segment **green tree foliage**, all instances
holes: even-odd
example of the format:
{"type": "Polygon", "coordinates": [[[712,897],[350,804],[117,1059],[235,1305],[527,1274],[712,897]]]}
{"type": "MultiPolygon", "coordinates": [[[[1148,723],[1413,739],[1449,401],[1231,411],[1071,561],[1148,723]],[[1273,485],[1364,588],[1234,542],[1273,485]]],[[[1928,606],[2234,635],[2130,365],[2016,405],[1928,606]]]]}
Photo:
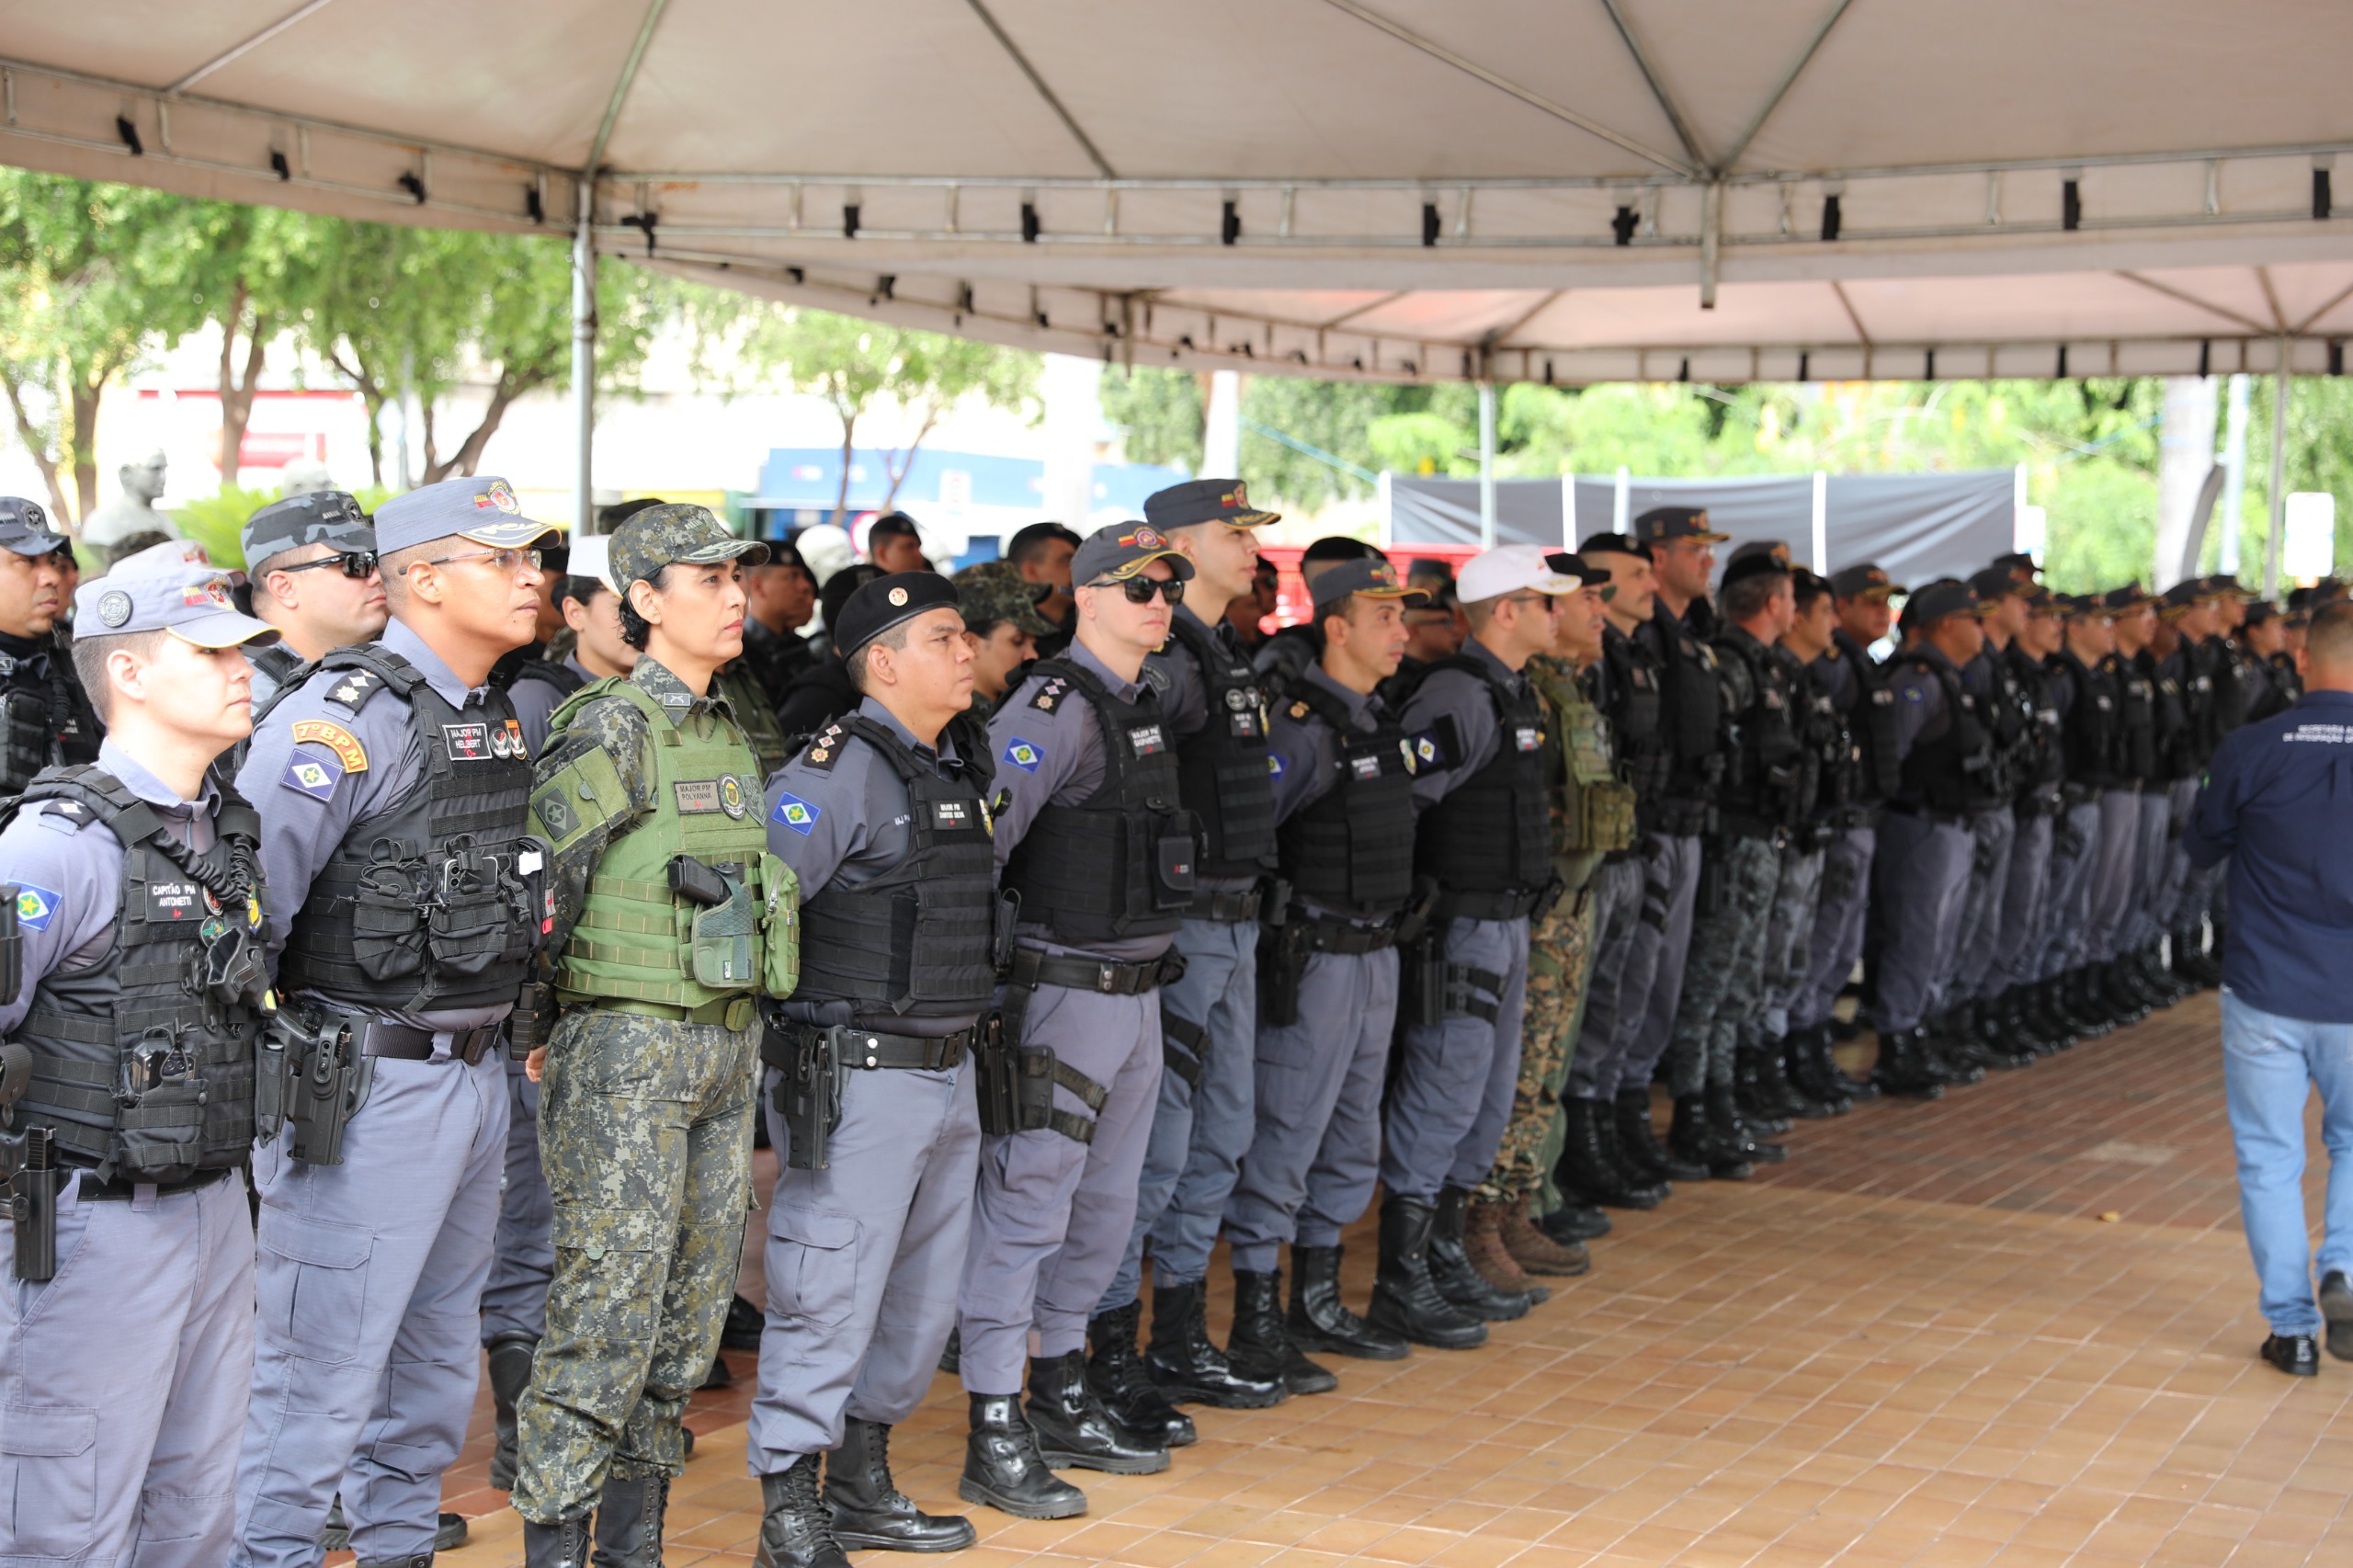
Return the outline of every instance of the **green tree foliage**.
{"type": "MultiPolygon", "coordinates": [[[[1198,473],[1202,460],[1205,396],[1198,377],[1192,372],[1164,369],[1108,369],[1101,378],[1099,398],[1107,418],[1123,432],[1126,456],[1130,461],[1175,466],[1198,473]]],[[[1331,383],[1302,383],[1320,391],[1331,383]]]]}

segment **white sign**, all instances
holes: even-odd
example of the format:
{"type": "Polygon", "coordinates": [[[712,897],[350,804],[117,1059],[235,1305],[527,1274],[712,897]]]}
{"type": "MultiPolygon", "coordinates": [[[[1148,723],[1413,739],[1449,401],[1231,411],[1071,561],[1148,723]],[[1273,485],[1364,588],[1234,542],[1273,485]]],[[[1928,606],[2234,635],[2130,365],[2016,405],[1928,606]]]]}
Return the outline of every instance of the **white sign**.
{"type": "Polygon", "coordinates": [[[2336,499],[2331,493],[2303,492],[2290,494],[2286,497],[2284,536],[2281,560],[2283,574],[2292,579],[2314,579],[2330,574],[2333,567],[2336,499]]]}

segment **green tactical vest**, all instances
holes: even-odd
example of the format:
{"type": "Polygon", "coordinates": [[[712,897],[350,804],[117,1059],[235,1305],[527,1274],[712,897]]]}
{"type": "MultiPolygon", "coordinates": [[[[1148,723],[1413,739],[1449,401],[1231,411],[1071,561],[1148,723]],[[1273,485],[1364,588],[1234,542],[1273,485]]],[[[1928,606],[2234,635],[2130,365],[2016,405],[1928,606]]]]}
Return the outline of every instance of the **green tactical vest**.
{"type": "Polygon", "coordinates": [[[740,659],[722,668],[714,681],[714,694],[727,699],[744,737],[758,765],[757,778],[763,781],[782,768],[792,754],[764,688],[740,659]]]}
{"type": "Polygon", "coordinates": [[[1541,655],[1531,659],[1524,670],[1560,731],[1563,775],[1552,801],[1555,865],[1571,892],[1585,885],[1602,855],[1630,846],[1635,838],[1633,790],[1620,779],[1610,754],[1607,719],[1586,699],[1574,673],[1563,661],[1541,655]]]}
{"type": "MultiPolygon", "coordinates": [[[[550,742],[563,734],[581,707],[602,697],[620,696],[647,715],[655,766],[654,809],[607,845],[590,880],[582,913],[555,967],[560,1003],[587,1002],[649,1016],[746,1028],[753,1017],[753,994],[786,997],[798,981],[799,889],[790,869],[767,850],[761,790],[751,752],[735,726],[708,712],[678,722],[647,692],[625,678],[608,677],[585,686],[551,716],[550,742]],[[673,891],[671,864],[682,855],[718,871],[729,895],[710,904],[673,891]]],[[[533,819],[561,856],[565,839],[626,809],[624,791],[609,755],[589,750],[533,790],[533,819]]]]}

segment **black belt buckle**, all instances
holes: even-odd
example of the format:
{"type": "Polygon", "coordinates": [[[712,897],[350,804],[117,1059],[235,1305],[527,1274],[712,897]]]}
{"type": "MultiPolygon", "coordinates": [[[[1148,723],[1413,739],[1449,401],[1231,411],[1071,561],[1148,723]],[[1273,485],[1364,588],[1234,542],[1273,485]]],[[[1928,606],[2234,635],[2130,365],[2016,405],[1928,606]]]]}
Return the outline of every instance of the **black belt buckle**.
{"type": "Polygon", "coordinates": [[[453,1033],[450,1040],[451,1055],[460,1058],[469,1066],[477,1065],[499,1040],[500,1025],[487,1024],[459,1033],[453,1033]]]}
{"type": "Polygon", "coordinates": [[[1121,971],[1126,966],[1111,962],[1101,962],[1097,965],[1097,989],[1103,994],[1120,994],[1119,983],[1121,971]]]}

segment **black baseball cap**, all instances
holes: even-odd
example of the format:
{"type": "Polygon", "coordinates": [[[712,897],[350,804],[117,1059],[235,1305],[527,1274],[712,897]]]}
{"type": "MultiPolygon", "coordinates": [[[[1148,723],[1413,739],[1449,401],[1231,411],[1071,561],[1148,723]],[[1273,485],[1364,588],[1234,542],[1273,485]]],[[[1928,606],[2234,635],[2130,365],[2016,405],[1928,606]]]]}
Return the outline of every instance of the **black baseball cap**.
{"type": "Polygon", "coordinates": [[[1661,506],[1646,511],[1634,520],[1634,537],[1650,543],[1691,540],[1714,542],[1727,540],[1731,536],[1713,530],[1705,507],[1661,506]]]}
{"type": "Polygon", "coordinates": [[[915,520],[904,512],[895,510],[874,520],[869,527],[867,534],[870,552],[873,541],[883,537],[900,536],[920,540],[919,529],[915,520]]]}
{"type": "Polygon", "coordinates": [[[1401,582],[1393,566],[1385,559],[1370,558],[1337,563],[1316,578],[1312,586],[1313,604],[1320,614],[1355,594],[1401,601],[1401,608],[1423,608],[1431,597],[1425,589],[1401,582]]]}
{"type": "Polygon", "coordinates": [[[859,562],[843,567],[831,575],[821,587],[819,597],[821,614],[830,638],[838,626],[848,601],[859,587],[885,574],[870,562],[859,562]]]}
{"type": "Polygon", "coordinates": [[[2105,610],[2111,615],[2120,615],[2145,608],[2156,602],[2153,597],[2143,591],[2136,582],[2109,591],[2099,597],[2105,610]]]}
{"type": "Polygon", "coordinates": [[[1766,575],[1790,576],[1790,568],[1786,562],[1763,550],[1735,559],[1727,566],[1722,578],[1722,585],[1725,588],[1752,576],[1766,575]]]}
{"type": "Polygon", "coordinates": [[[833,635],[836,645],[847,657],[894,626],[938,608],[961,611],[959,590],[950,580],[932,572],[914,571],[879,576],[861,585],[847,599],[833,635]]]}
{"type": "Polygon", "coordinates": [[[1631,536],[1609,532],[1589,535],[1579,547],[1579,554],[1589,557],[1600,553],[1613,553],[1632,556],[1647,561],[1654,559],[1654,552],[1648,544],[1631,536]]]}
{"type": "Polygon", "coordinates": [[[1982,601],[1970,584],[1949,579],[1930,583],[1913,592],[1905,607],[1904,617],[1906,627],[1924,629],[1955,615],[1978,612],[1982,601]]]}
{"type": "Polygon", "coordinates": [[[2003,597],[2014,595],[2024,597],[2026,585],[2018,582],[2007,568],[1995,564],[1972,574],[1967,581],[1977,595],[1981,603],[1990,607],[2003,597]]]}
{"type": "Polygon", "coordinates": [[[1238,479],[1202,478],[1170,486],[1148,495],[1144,505],[1144,518],[1156,528],[1166,529],[1217,522],[1233,528],[1252,528],[1279,521],[1279,514],[1255,509],[1247,497],[1245,483],[1238,479]]]}
{"type": "Polygon", "coordinates": [[[1791,563],[1790,551],[1786,541],[1776,540],[1759,540],[1745,541],[1735,547],[1730,557],[1731,562],[1738,562],[1758,555],[1768,556],[1777,561],[1786,570],[1791,563]]]}
{"type": "Polygon", "coordinates": [[[1882,598],[1905,592],[1903,586],[1894,583],[1884,570],[1874,563],[1864,562],[1841,569],[1829,578],[1834,595],[1842,597],[1873,596],[1882,598]]]}

